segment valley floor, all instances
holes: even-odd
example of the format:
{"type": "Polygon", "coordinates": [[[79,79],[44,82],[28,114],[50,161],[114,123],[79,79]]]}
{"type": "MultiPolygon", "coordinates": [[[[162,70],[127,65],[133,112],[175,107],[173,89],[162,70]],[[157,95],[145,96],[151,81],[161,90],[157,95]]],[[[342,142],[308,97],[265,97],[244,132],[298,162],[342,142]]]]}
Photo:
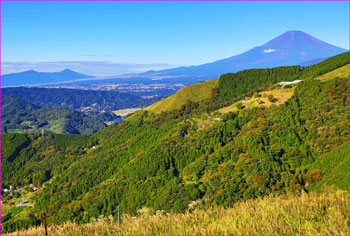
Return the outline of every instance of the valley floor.
{"type": "MultiPolygon", "coordinates": [[[[48,226],[48,235],[349,235],[349,192],[329,189],[326,192],[319,194],[311,192],[309,194],[303,193],[299,196],[287,195],[276,197],[269,197],[241,202],[237,203],[230,208],[217,207],[213,207],[209,209],[197,209],[193,211],[182,214],[165,214],[160,213],[153,215],[147,214],[147,209],[143,209],[139,217],[131,217],[124,215],[120,226],[118,226],[118,222],[111,217],[98,219],[91,223],[81,225],[74,223],[69,223],[59,226],[48,226]]],[[[12,235],[44,235],[44,226],[15,232],[12,235]]]]}

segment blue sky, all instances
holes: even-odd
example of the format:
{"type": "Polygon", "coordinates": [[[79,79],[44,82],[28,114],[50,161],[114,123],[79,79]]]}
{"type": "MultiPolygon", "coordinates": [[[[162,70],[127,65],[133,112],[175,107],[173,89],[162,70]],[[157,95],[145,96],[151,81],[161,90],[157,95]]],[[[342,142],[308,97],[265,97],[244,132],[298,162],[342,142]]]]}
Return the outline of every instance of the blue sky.
{"type": "Polygon", "coordinates": [[[349,45],[349,2],[183,2],[19,2],[5,2],[1,1],[1,62],[9,62],[6,67],[2,64],[2,74],[31,68],[44,71],[56,71],[66,67],[96,75],[118,74],[185,65],[197,65],[229,57],[263,44],[275,37],[289,30],[300,30],[331,44],[348,49],[349,45]]]}

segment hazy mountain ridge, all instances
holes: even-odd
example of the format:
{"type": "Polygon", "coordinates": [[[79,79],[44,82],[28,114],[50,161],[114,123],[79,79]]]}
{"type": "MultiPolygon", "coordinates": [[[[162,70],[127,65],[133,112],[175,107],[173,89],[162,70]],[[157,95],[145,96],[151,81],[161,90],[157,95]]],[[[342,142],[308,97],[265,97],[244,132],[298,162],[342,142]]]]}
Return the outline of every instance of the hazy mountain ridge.
{"type": "Polygon", "coordinates": [[[32,85],[37,84],[42,84],[60,82],[64,81],[80,79],[89,78],[94,78],[94,76],[86,75],[78,73],[68,69],[58,72],[39,72],[32,70],[16,73],[1,75],[1,87],[16,86],[32,85]]]}

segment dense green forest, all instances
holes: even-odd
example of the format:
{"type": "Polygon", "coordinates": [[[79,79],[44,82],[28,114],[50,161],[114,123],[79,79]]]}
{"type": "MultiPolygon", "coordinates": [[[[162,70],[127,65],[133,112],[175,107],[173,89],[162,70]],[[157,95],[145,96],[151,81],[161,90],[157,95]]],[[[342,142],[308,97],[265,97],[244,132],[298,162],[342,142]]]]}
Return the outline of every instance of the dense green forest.
{"type": "Polygon", "coordinates": [[[45,107],[66,109],[73,110],[84,110],[84,108],[88,111],[110,111],[128,108],[141,107],[148,106],[161,99],[161,97],[157,97],[150,99],[144,99],[134,95],[112,91],[104,91],[82,90],[76,89],[54,88],[38,88],[34,87],[30,88],[22,87],[15,87],[11,88],[2,88],[1,91],[2,96],[9,96],[21,99],[40,107],[45,107]]]}
{"type": "Polygon", "coordinates": [[[345,65],[349,63],[349,52],[347,52],[325,60],[320,63],[306,67],[296,66],[287,66],[268,69],[254,69],[246,70],[235,73],[231,73],[225,74],[220,77],[219,84],[220,97],[222,100],[226,100],[240,96],[248,92],[249,91],[259,89],[268,84],[275,84],[282,81],[292,81],[298,79],[304,79],[308,78],[310,79],[316,76],[321,75],[345,65]]]}
{"type": "Polygon", "coordinates": [[[59,133],[82,134],[91,134],[106,127],[106,125],[102,122],[100,117],[92,118],[80,112],[50,108],[41,108],[37,106],[20,99],[7,96],[2,96],[1,103],[1,133],[42,133],[40,132],[49,133],[59,133]]]}
{"type": "Polygon", "coordinates": [[[290,99],[281,106],[247,108],[241,107],[235,112],[219,113],[216,109],[233,104],[242,96],[254,96],[254,89],[266,89],[285,76],[292,80],[302,78],[303,74],[295,75],[301,68],[295,67],[245,71],[245,84],[255,80],[255,87],[247,86],[235,94],[227,93],[226,87],[222,87],[222,83],[230,84],[227,76],[220,77],[219,89],[213,89],[211,98],[198,102],[189,101],[178,110],[169,111],[158,114],[148,111],[139,111],[116,126],[110,126],[92,135],[60,135],[8,134],[1,137],[2,150],[1,166],[2,186],[34,183],[43,188],[32,209],[29,218],[18,221],[8,216],[2,222],[2,228],[5,232],[43,222],[43,212],[49,212],[48,222],[60,224],[67,221],[87,222],[102,215],[117,215],[117,205],[125,213],[135,213],[143,207],[170,212],[182,212],[188,209],[189,204],[195,201],[202,207],[216,205],[231,206],[237,201],[265,196],[279,195],[288,192],[299,193],[312,190],[321,191],[324,185],[332,185],[348,191],[349,187],[346,177],[349,171],[348,166],[349,83],[348,79],[336,78],[323,82],[311,77],[331,71],[349,62],[342,54],[317,65],[313,69],[301,69],[308,72],[307,80],[296,85],[294,93],[290,99]],[[330,168],[329,163],[335,164],[330,168]]]}

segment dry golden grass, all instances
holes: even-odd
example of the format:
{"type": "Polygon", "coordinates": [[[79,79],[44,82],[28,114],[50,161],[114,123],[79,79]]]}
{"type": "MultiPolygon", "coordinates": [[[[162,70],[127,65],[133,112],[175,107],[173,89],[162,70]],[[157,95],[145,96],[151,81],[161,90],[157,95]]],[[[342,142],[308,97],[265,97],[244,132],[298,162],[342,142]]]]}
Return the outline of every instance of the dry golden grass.
{"type": "Polygon", "coordinates": [[[34,192],[36,194],[40,194],[43,190],[44,189],[40,189],[34,192]]]}
{"type": "Polygon", "coordinates": [[[330,72],[320,76],[314,78],[323,81],[325,81],[333,79],[337,77],[342,78],[349,78],[349,65],[350,64],[346,65],[330,72]]]}
{"type": "Polygon", "coordinates": [[[174,94],[144,109],[150,111],[157,113],[161,113],[163,111],[170,111],[175,109],[179,109],[188,101],[197,102],[202,101],[211,97],[213,89],[218,87],[218,83],[219,79],[213,79],[215,80],[210,80],[184,87],[174,94]]]}
{"type": "MultiPolygon", "coordinates": [[[[52,235],[257,235],[349,235],[349,193],[339,190],[329,191],[321,194],[311,193],[308,194],[304,193],[300,196],[285,195],[273,198],[264,198],[236,203],[233,207],[226,209],[222,207],[213,207],[209,209],[197,210],[183,214],[149,215],[144,211],[143,216],[130,218],[124,216],[122,224],[118,226],[117,222],[111,218],[102,218],[88,224],[67,223],[60,226],[49,226],[48,233],[52,235]]],[[[44,228],[41,226],[22,231],[14,232],[13,235],[44,235],[44,228]]]]}
{"type": "MultiPolygon", "coordinates": [[[[265,91],[258,93],[262,96],[259,98],[255,97],[251,98],[247,98],[245,101],[246,105],[250,108],[254,107],[261,106],[268,108],[272,106],[272,105],[276,105],[278,106],[283,104],[293,95],[295,88],[296,87],[291,87],[293,88],[284,88],[274,89],[270,91],[265,91]],[[273,102],[269,101],[268,97],[269,95],[273,95],[276,99],[277,100],[273,102]],[[263,102],[259,104],[258,100],[259,101],[263,102]]],[[[243,101],[239,101],[234,103],[229,106],[222,108],[217,111],[220,113],[235,112],[238,110],[236,106],[243,101]]]]}
{"type": "Polygon", "coordinates": [[[234,112],[238,111],[238,108],[236,106],[240,103],[242,102],[240,101],[238,102],[236,102],[226,107],[224,107],[218,110],[218,112],[222,114],[230,112],[234,112]]]}
{"type": "Polygon", "coordinates": [[[112,111],[115,115],[122,116],[126,116],[126,115],[134,113],[142,109],[143,108],[131,108],[127,109],[123,109],[112,111]]]}
{"type": "Polygon", "coordinates": [[[295,87],[290,88],[276,89],[269,91],[264,91],[260,93],[263,96],[259,99],[262,100],[264,103],[260,105],[263,106],[267,108],[273,105],[281,105],[285,103],[293,94],[295,89],[295,87]],[[278,100],[274,102],[270,102],[267,97],[270,95],[272,95],[278,100]]]}

